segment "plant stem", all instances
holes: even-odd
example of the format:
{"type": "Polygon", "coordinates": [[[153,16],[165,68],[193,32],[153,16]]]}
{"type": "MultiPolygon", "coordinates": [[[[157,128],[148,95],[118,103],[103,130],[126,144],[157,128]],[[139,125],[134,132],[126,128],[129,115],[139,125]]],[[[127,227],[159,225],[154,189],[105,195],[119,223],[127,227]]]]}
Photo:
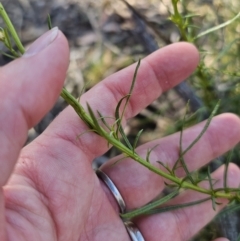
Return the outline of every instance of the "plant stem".
{"type": "Polygon", "coordinates": [[[174,10],[174,14],[172,14],[170,18],[172,22],[174,22],[178,28],[180,32],[181,36],[181,39],[184,41],[190,42],[186,34],[186,28],[183,18],[180,13],[179,14],[177,3],[178,5],[179,0],[172,0],[172,5],[174,10]]]}
{"type": "Polygon", "coordinates": [[[25,50],[22,44],[14,27],[3,6],[0,2],[0,14],[6,24],[9,31],[12,35],[13,38],[15,42],[17,47],[21,54],[24,54],[25,50]]]}
{"type": "MultiPolygon", "coordinates": [[[[186,181],[189,179],[179,178],[174,174],[174,171],[165,172],[151,164],[148,160],[149,154],[145,159],[139,156],[135,151],[136,143],[132,147],[124,133],[121,124],[125,109],[131,95],[134,85],[138,68],[140,63],[139,61],[135,72],[133,82],[128,95],[122,98],[122,100],[126,98],[126,102],[123,113],[120,116],[119,110],[121,102],[119,102],[119,106],[117,109],[116,119],[118,126],[117,131],[111,130],[106,131],[103,127],[99,125],[98,120],[95,115],[90,106],[88,105],[88,114],[85,110],[82,105],[79,104],[78,100],[73,97],[64,87],[62,90],[61,95],[66,102],[73,107],[75,111],[88,127],[97,134],[101,136],[112,145],[122,152],[125,157],[133,159],[153,172],[172,182],[173,186],[177,187],[177,190],[165,197],[141,208],[135,210],[131,213],[126,213],[124,217],[133,217],[141,214],[148,213],[159,205],[167,201],[177,193],[181,188],[185,189],[189,189],[209,195],[216,204],[215,198],[225,198],[230,200],[234,199],[240,201],[239,189],[229,188],[226,183],[227,175],[227,168],[225,174],[224,188],[213,189],[213,185],[209,174],[210,189],[201,188],[197,183],[186,181]],[[122,137],[126,137],[126,141],[127,145],[125,145],[118,139],[118,130],[122,135],[122,137]]],[[[20,57],[20,53],[24,54],[25,50],[12,23],[0,2],[0,14],[7,26],[5,34],[7,38],[5,45],[12,53],[14,55],[9,57],[20,57]],[[12,48],[10,38],[8,35],[8,30],[18,49],[19,53],[12,48]]],[[[180,0],[171,0],[174,8],[174,13],[171,17],[172,21],[177,25],[181,33],[182,39],[188,41],[188,37],[186,33],[186,25],[183,18],[178,10],[177,4],[180,0]]],[[[201,134],[186,150],[182,152],[180,158],[199,140],[206,129],[204,129],[201,134]]],[[[184,169],[190,178],[191,176],[186,167],[184,169]]],[[[51,27],[50,17],[48,21],[50,29],[51,27]]],[[[185,205],[192,205],[198,203],[196,202],[185,205]]],[[[137,142],[139,136],[137,136],[135,143],[137,142]]],[[[101,115],[100,115],[103,122],[105,121],[101,115]]],[[[217,112],[212,111],[213,115],[217,112]]],[[[210,117],[209,123],[210,125],[211,118],[210,117]]],[[[138,135],[142,133],[140,131],[138,135]]]]}
{"type": "Polygon", "coordinates": [[[101,127],[95,128],[95,124],[90,115],[86,113],[84,109],[74,97],[70,93],[63,89],[61,95],[67,103],[71,105],[82,120],[93,130],[98,134],[104,138],[111,144],[120,150],[125,156],[130,158],[136,161],[150,170],[155,173],[169,180],[176,184],[179,188],[189,189],[218,198],[226,198],[231,200],[235,198],[238,199],[240,198],[234,193],[228,193],[220,191],[215,191],[210,189],[206,189],[198,186],[197,184],[193,184],[183,180],[182,178],[179,178],[174,175],[165,172],[151,164],[141,157],[135,152],[134,152],[118,140],[116,139],[101,127]],[[101,130],[96,130],[99,129],[101,130]]]}

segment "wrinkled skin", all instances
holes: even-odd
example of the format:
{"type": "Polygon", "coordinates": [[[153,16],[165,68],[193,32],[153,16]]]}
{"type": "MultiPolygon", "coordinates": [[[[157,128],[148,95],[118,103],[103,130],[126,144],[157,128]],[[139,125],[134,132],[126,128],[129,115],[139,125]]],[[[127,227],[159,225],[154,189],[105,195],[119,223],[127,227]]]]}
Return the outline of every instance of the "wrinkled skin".
{"type": "MultiPolygon", "coordinates": [[[[0,241],[9,241],[126,241],[130,239],[118,214],[119,210],[108,189],[99,181],[91,167],[92,160],[108,150],[107,142],[95,133],[87,132],[80,139],[76,137],[87,130],[86,126],[79,118],[71,107],[66,108],[51,124],[44,133],[27,146],[22,149],[27,136],[28,129],[37,124],[44,115],[51,109],[59,95],[64,82],[69,60],[68,44],[63,34],[59,31],[54,41],[38,53],[18,59],[0,69],[0,95],[2,100],[0,104],[0,144],[0,182],[3,187],[0,194],[0,241]]],[[[198,53],[194,46],[186,43],[177,43],[159,50],[142,60],[135,88],[125,115],[125,121],[135,115],[164,92],[188,77],[194,70],[198,62],[198,53]]],[[[186,241],[194,235],[215,216],[217,212],[227,204],[227,200],[220,200],[222,204],[214,212],[210,202],[171,212],[141,218],[134,221],[147,241],[186,241]]],[[[137,208],[147,203],[164,189],[163,179],[132,160],[125,160],[116,165],[110,165],[120,157],[116,157],[105,164],[102,168],[116,184],[125,199],[128,209],[137,208]]],[[[186,161],[191,171],[204,165],[236,145],[240,139],[240,122],[238,117],[232,114],[223,114],[214,118],[209,128],[202,138],[186,155],[186,161]]],[[[93,110],[99,110],[103,116],[113,116],[116,105],[120,98],[128,92],[136,64],[125,69],[107,78],[82,96],[80,101],[84,107],[88,101],[93,110]]],[[[152,163],[159,167],[156,161],[160,160],[170,166],[176,161],[179,151],[179,132],[170,136],[140,146],[137,151],[141,155],[145,156],[147,149],[159,144],[153,151],[150,158],[152,163]]],[[[185,148],[203,128],[204,122],[184,131],[183,144],[185,148]]],[[[180,203],[206,197],[198,193],[188,191],[174,199],[170,203],[180,203]]],[[[240,179],[238,166],[230,165],[228,182],[229,186],[238,187],[240,179]]],[[[212,174],[214,179],[220,179],[215,186],[222,186],[222,178],[224,167],[220,168],[212,174]]],[[[44,35],[34,43],[35,47],[43,41],[44,35]]],[[[183,176],[184,172],[179,169],[178,175],[183,176]]],[[[215,241],[226,241],[222,238],[215,241]]]]}

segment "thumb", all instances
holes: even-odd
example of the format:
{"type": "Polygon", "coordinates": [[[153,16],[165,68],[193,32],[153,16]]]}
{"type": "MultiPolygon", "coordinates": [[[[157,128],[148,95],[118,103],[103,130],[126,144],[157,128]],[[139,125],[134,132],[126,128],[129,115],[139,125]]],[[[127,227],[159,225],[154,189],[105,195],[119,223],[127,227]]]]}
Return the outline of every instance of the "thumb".
{"type": "Polygon", "coordinates": [[[58,97],[65,79],[67,69],[69,61],[69,53],[67,41],[61,32],[57,28],[53,28],[34,42],[22,57],[1,68],[0,69],[0,121],[0,142],[1,146],[0,151],[0,183],[2,187],[5,184],[12,171],[21,149],[26,139],[28,129],[35,125],[52,107],[58,97]]]}

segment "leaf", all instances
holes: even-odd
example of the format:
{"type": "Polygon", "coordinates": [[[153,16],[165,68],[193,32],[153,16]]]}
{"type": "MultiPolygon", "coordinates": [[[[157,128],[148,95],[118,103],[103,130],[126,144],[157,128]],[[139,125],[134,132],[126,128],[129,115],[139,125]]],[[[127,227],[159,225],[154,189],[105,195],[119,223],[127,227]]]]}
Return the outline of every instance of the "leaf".
{"type": "Polygon", "coordinates": [[[187,203],[180,204],[176,205],[166,206],[167,207],[158,208],[151,210],[147,213],[146,214],[148,215],[161,213],[171,211],[178,209],[189,207],[194,205],[198,205],[199,204],[210,200],[212,198],[210,197],[203,199],[187,203]]]}
{"type": "Polygon", "coordinates": [[[1,50],[0,51],[1,54],[13,59],[17,58],[16,57],[12,55],[6,53],[1,50]]]}
{"type": "Polygon", "coordinates": [[[127,219],[131,219],[138,216],[148,214],[152,210],[157,207],[165,203],[174,197],[179,193],[179,190],[177,189],[166,196],[156,201],[150,203],[141,208],[138,209],[124,214],[120,214],[122,218],[127,219]]]}
{"type": "Polygon", "coordinates": [[[7,29],[5,27],[4,32],[4,34],[6,38],[5,39],[5,44],[10,50],[14,49],[12,47],[12,45],[9,34],[7,29]]]}
{"type": "Polygon", "coordinates": [[[18,49],[21,54],[24,54],[25,50],[22,44],[14,27],[11,21],[2,4],[1,2],[0,4],[0,15],[4,21],[5,25],[6,23],[7,28],[9,31],[18,49]]]}
{"type": "Polygon", "coordinates": [[[51,30],[52,28],[52,24],[50,15],[49,13],[47,17],[48,29],[51,30]]]}
{"type": "Polygon", "coordinates": [[[153,150],[154,149],[160,144],[156,144],[155,146],[150,149],[147,150],[146,161],[149,162],[150,162],[149,158],[151,153],[153,150]]]}
{"type": "Polygon", "coordinates": [[[91,81],[89,80],[85,82],[84,83],[84,84],[80,91],[79,95],[79,99],[80,101],[80,97],[85,93],[86,89],[91,81]]]}
{"type": "Polygon", "coordinates": [[[212,207],[215,212],[216,210],[216,204],[215,197],[213,196],[211,197],[212,201],[212,207]]]}
{"type": "Polygon", "coordinates": [[[118,133],[119,131],[123,139],[127,145],[129,149],[133,150],[133,148],[126,135],[124,131],[121,123],[122,121],[123,116],[120,117],[120,111],[119,111],[123,100],[128,98],[129,94],[121,98],[117,105],[115,112],[116,123],[117,125],[116,136],[118,136],[118,133]]]}
{"type": "Polygon", "coordinates": [[[105,119],[99,111],[97,111],[99,116],[100,116],[100,118],[103,123],[109,131],[113,131],[112,130],[111,128],[105,120],[105,119]]]}
{"type": "Polygon", "coordinates": [[[188,28],[191,28],[200,29],[200,27],[195,25],[190,25],[189,23],[188,28]]]}
{"type": "MultiPolygon", "coordinates": [[[[208,180],[210,185],[210,189],[213,191],[213,184],[212,179],[210,173],[210,166],[208,166],[207,172],[208,180]]],[[[211,198],[212,200],[212,207],[215,212],[216,210],[216,204],[218,204],[216,201],[214,194],[213,192],[211,198]]]]}
{"type": "Polygon", "coordinates": [[[135,149],[139,140],[141,133],[142,135],[143,129],[141,129],[137,134],[133,144],[133,152],[135,152],[135,149]]]}
{"type": "Polygon", "coordinates": [[[115,115],[117,122],[117,130],[116,132],[118,136],[118,132],[120,132],[122,136],[122,137],[129,148],[129,149],[133,150],[133,148],[124,132],[124,131],[121,124],[122,120],[126,110],[126,108],[128,104],[134,87],[137,75],[138,70],[140,66],[140,60],[139,60],[136,67],[133,78],[130,88],[129,93],[125,96],[119,101],[117,106],[116,108],[115,115]],[[122,112],[120,117],[120,115],[119,112],[121,104],[124,99],[126,99],[126,101],[122,112]]]}
{"type": "Polygon", "coordinates": [[[184,159],[183,156],[184,155],[182,149],[183,130],[186,120],[186,116],[188,111],[189,106],[189,102],[188,100],[186,107],[186,111],[183,118],[183,122],[182,127],[180,133],[180,144],[179,142],[180,150],[179,157],[175,164],[174,163],[173,171],[174,173],[174,171],[177,167],[178,163],[181,162],[181,166],[182,166],[186,174],[186,177],[190,180],[192,184],[195,184],[195,182],[192,177],[191,174],[188,169],[184,159]]]}
{"type": "Polygon", "coordinates": [[[226,22],[214,27],[207,30],[201,33],[194,38],[194,40],[195,40],[203,36],[215,31],[227,26],[228,25],[235,21],[240,15],[240,11],[235,17],[227,21],[226,22]]]}
{"type": "Polygon", "coordinates": [[[208,166],[207,172],[208,180],[210,185],[210,189],[213,190],[213,188],[212,179],[210,173],[210,166],[208,166]]]}
{"type": "Polygon", "coordinates": [[[233,152],[233,148],[228,155],[224,171],[224,189],[228,190],[226,189],[228,189],[227,185],[227,181],[228,169],[230,161],[232,157],[233,152]]]}
{"type": "Polygon", "coordinates": [[[99,134],[101,134],[102,133],[101,128],[99,124],[97,119],[94,114],[93,111],[88,103],[87,104],[87,108],[91,118],[94,124],[94,128],[93,129],[99,134]]]}
{"type": "Polygon", "coordinates": [[[200,14],[188,14],[183,17],[185,18],[190,18],[194,17],[201,16],[200,14]]]}
{"type": "Polygon", "coordinates": [[[204,127],[203,126],[203,130],[200,133],[190,145],[183,151],[182,156],[186,154],[200,139],[206,131],[209,126],[212,119],[216,113],[219,108],[220,104],[220,99],[215,106],[213,110],[210,115],[210,116],[207,121],[204,127]]]}
{"type": "Polygon", "coordinates": [[[167,165],[160,161],[157,161],[157,163],[158,163],[166,169],[170,174],[174,175],[172,171],[167,165]]]}
{"type": "Polygon", "coordinates": [[[127,158],[128,157],[123,156],[125,157],[123,157],[116,161],[112,164],[111,163],[111,167],[116,165],[120,162],[127,158]]]}

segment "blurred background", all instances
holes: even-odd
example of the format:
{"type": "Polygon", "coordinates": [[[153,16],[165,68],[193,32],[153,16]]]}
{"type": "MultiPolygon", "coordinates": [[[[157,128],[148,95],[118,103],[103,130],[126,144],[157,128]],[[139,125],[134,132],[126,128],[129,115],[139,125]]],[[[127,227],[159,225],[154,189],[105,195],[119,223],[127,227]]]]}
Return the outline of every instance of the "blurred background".
{"type": "MultiPolygon", "coordinates": [[[[134,140],[139,130],[144,129],[139,141],[139,144],[171,134],[181,129],[183,122],[183,118],[188,100],[190,100],[188,111],[184,125],[187,127],[207,118],[210,114],[219,99],[221,99],[221,105],[217,113],[230,112],[240,115],[240,18],[229,25],[194,40],[194,37],[212,27],[217,26],[235,17],[240,11],[240,0],[183,0],[178,3],[179,12],[185,24],[185,36],[170,19],[174,11],[171,0],[128,0],[127,2],[119,0],[101,0],[97,1],[85,0],[3,0],[3,4],[14,24],[24,45],[28,46],[33,41],[48,30],[47,17],[50,13],[53,26],[57,26],[61,29],[68,39],[70,47],[70,64],[65,86],[74,96],[78,97],[84,88],[87,90],[111,74],[133,63],[156,50],[174,42],[185,40],[193,42],[201,52],[201,61],[195,73],[180,85],[164,94],[134,118],[129,121],[125,130],[130,140],[134,140]]],[[[239,212],[229,214],[222,214],[217,218],[196,237],[191,241],[200,241],[211,240],[220,235],[227,237],[232,241],[236,241],[240,231],[239,212]]],[[[36,127],[29,131],[28,143],[39,135],[66,105],[60,97],[55,106],[36,127]]],[[[112,156],[119,153],[113,148],[105,155],[96,159],[94,163],[94,169],[112,156]]],[[[232,161],[239,165],[240,161],[240,150],[239,146],[234,149],[232,161]]],[[[225,161],[225,155],[213,161],[211,169],[215,169],[225,161]]],[[[4,56],[0,56],[0,65],[6,64],[11,60],[4,56]]]]}

